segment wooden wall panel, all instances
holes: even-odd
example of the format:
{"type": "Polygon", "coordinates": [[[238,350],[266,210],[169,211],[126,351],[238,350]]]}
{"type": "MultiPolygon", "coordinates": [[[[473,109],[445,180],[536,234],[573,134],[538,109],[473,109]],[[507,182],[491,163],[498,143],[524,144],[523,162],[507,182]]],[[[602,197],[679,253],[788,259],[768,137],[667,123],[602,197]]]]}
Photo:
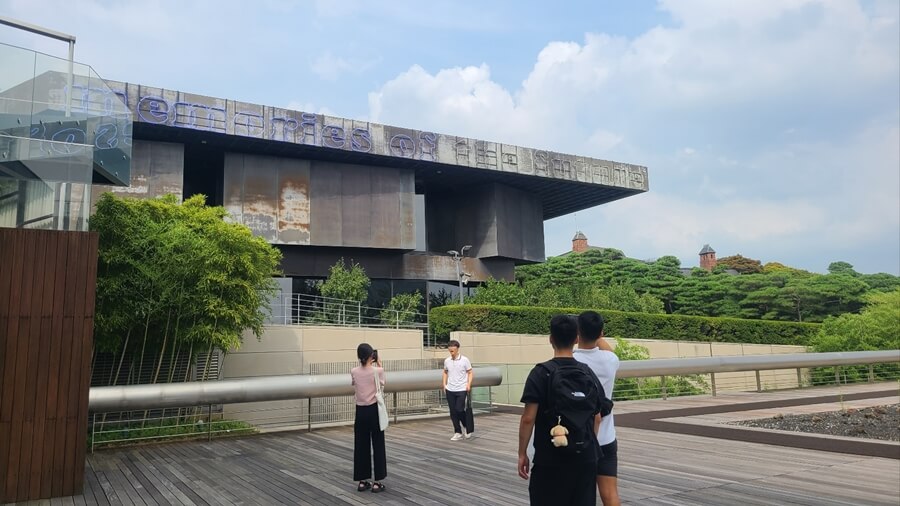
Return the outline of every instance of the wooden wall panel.
{"type": "Polygon", "coordinates": [[[96,277],[98,235],[91,233],[19,229],[0,229],[0,502],[13,502],[77,494],[82,491],[87,427],[87,404],[90,374],[96,277]]]}

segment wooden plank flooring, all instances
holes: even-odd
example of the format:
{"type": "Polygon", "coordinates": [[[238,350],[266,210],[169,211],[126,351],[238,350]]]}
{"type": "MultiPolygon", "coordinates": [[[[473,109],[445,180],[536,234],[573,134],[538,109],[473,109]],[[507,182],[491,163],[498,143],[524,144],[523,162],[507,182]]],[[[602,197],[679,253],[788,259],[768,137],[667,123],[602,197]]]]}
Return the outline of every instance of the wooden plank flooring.
{"type": "MultiPolygon", "coordinates": [[[[527,505],[527,483],[515,475],[517,416],[510,413],[477,417],[478,437],[470,441],[450,442],[450,420],[434,419],[399,423],[387,429],[388,489],[384,494],[357,493],[352,478],[352,427],[320,429],[313,432],[285,432],[203,442],[187,442],[103,451],[87,456],[84,495],[33,504],[238,505],[271,504],[316,505],[527,505]]],[[[900,501],[900,460],[824,452],[622,427],[618,431],[620,461],[620,491],[624,504],[637,505],[859,505],[897,505],[900,501]]],[[[724,396],[617,404],[622,412],[726,404],[729,400],[724,396]]],[[[822,395],[830,390],[816,390],[734,395],[740,402],[822,395]]],[[[867,385],[844,391],[866,391],[867,385]]]]}

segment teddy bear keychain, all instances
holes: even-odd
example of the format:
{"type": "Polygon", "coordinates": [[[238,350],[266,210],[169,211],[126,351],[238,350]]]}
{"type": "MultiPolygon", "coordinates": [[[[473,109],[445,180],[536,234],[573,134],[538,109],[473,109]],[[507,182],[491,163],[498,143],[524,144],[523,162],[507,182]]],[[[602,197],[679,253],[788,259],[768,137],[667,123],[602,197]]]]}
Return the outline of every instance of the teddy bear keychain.
{"type": "Polygon", "coordinates": [[[561,415],[558,418],[558,424],[552,428],[551,427],[550,434],[552,437],[552,444],[556,447],[564,447],[568,445],[568,441],[566,436],[569,432],[567,428],[561,425],[561,415]]]}

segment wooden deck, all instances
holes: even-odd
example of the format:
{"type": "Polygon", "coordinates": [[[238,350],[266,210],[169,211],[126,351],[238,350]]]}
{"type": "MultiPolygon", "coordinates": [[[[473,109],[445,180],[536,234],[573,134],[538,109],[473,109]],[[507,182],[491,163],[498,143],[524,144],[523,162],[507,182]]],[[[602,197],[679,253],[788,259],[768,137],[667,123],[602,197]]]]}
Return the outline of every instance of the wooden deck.
{"type": "MultiPolygon", "coordinates": [[[[88,456],[84,495],[42,502],[46,504],[176,504],[411,505],[527,505],[527,484],[515,474],[518,415],[498,414],[476,418],[477,437],[470,441],[450,442],[450,420],[405,421],[388,429],[388,490],[383,494],[357,493],[351,477],[352,429],[348,427],[261,435],[204,442],[187,442],[102,451],[88,456]]],[[[754,505],[789,504],[812,505],[880,504],[896,506],[900,501],[900,445],[892,443],[898,458],[870,457],[635,428],[619,426],[620,490],[625,505],[754,505]]],[[[729,395],[620,403],[616,412],[624,414],[752,402],[822,396],[838,390],[814,389],[798,391],[729,395]]],[[[718,414],[685,417],[685,425],[714,424],[742,417],[718,414]]],[[[839,391],[849,394],[897,388],[897,383],[878,386],[845,387],[839,391]]],[[[852,401],[857,406],[898,399],[894,394],[852,401]]],[[[804,406],[779,409],[782,413],[809,411],[804,406]]]]}

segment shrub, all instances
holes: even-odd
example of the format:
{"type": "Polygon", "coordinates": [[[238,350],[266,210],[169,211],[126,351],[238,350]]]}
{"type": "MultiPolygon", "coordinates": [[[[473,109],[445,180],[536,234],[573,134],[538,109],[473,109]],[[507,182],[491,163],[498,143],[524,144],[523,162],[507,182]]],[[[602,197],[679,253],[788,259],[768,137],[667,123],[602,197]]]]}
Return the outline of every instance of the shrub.
{"type": "MultiPolygon", "coordinates": [[[[726,342],[753,344],[773,344],[806,345],[819,329],[820,324],[698,316],[636,313],[606,310],[599,310],[606,321],[606,334],[631,338],[726,342]]],[[[432,309],[430,313],[430,326],[432,334],[440,342],[447,342],[451,331],[467,331],[548,335],[550,318],[557,314],[577,314],[589,308],[557,308],[510,306],[487,306],[466,304],[445,306],[432,309]]]]}

